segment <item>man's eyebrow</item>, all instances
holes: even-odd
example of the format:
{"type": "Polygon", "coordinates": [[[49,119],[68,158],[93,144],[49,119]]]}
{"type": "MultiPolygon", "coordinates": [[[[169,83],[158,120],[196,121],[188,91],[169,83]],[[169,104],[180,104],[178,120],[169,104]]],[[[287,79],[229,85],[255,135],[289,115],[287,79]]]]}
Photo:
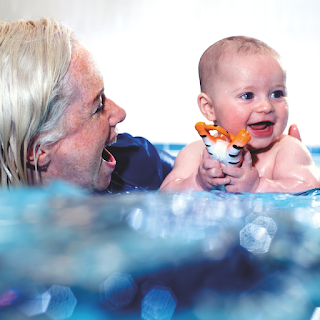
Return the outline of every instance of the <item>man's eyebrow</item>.
{"type": "Polygon", "coordinates": [[[102,88],[95,98],[94,98],[92,102],[94,103],[98,100],[100,100],[100,98],[104,91],[104,88],[102,88]]]}

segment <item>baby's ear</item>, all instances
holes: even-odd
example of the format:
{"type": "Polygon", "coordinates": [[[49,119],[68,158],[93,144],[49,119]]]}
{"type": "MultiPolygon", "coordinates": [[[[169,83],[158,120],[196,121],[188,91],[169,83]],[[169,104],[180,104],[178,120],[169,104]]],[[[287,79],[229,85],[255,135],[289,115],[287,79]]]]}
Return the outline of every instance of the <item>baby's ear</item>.
{"type": "Polygon", "coordinates": [[[208,95],[202,92],[202,93],[199,94],[198,99],[198,105],[201,112],[209,121],[215,121],[216,119],[212,101],[208,95]]]}

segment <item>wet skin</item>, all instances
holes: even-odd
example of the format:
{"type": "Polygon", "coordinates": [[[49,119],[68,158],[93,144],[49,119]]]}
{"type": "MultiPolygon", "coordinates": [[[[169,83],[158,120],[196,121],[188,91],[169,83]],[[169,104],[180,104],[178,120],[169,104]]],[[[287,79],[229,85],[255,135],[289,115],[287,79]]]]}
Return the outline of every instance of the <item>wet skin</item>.
{"type": "Polygon", "coordinates": [[[163,191],[187,191],[212,190],[223,184],[227,192],[292,192],[306,190],[320,186],[320,171],[315,167],[309,152],[298,140],[283,134],[288,118],[288,108],[286,94],[286,76],[280,62],[271,55],[263,54],[233,55],[227,54],[219,66],[219,72],[216,74],[209,92],[200,94],[198,98],[198,104],[203,115],[209,120],[234,134],[243,129],[249,132],[251,139],[244,151],[244,159],[241,167],[223,166],[217,161],[210,158],[203,141],[196,141],[183,148],[176,159],[174,168],[159,188],[163,191]]]}
{"type": "Polygon", "coordinates": [[[43,147],[39,158],[40,164],[49,164],[47,170],[41,173],[41,178],[44,183],[53,179],[60,179],[85,188],[99,190],[103,190],[107,188],[111,179],[111,174],[115,167],[116,162],[113,156],[109,153],[104,152],[104,160],[102,156],[105,147],[116,139],[117,134],[116,129],[117,124],[125,119],[125,111],[105,96],[103,79],[90,53],[82,46],[79,43],[73,51],[71,63],[69,69],[71,76],[71,80],[77,88],[77,95],[75,100],[67,109],[64,120],[67,128],[67,133],[65,137],[52,145],[43,147]]]}
{"type": "Polygon", "coordinates": [[[214,102],[214,114],[212,120],[229,132],[235,134],[243,128],[250,133],[251,140],[247,146],[250,151],[258,150],[266,148],[273,142],[281,136],[287,124],[288,116],[288,108],[286,94],[285,73],[278,61],[270,55],[258,54],[254,55],[228,55],[220,68],[223,75],[219,81],[215,81],[210,96],[214,102]]]}

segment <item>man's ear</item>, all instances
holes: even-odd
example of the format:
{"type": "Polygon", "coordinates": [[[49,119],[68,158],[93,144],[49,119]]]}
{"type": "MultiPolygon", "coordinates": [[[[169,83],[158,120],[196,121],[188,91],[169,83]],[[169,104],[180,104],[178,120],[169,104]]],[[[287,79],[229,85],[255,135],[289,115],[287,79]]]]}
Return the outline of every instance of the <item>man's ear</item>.
{"type": "Polygon", "coordinates": [[[35,159],[37,154],[38,154],[37,165],[38,168],[47,166],[49,163],[51,159],[49,150],[51,149],[44,146],[43,145],[39,151],[39,147],[33,148],[28,148],[27,155],[27,163],[32,166],[35,166],[35,159]]]}
{"type": "Polygon", "coordinates": [[[199,94],[198,99],[198,105],[201,112],[209,121],[215,121],[216,119],[212,101],[208,95],[202,92],[202,93],[199,94]]]}

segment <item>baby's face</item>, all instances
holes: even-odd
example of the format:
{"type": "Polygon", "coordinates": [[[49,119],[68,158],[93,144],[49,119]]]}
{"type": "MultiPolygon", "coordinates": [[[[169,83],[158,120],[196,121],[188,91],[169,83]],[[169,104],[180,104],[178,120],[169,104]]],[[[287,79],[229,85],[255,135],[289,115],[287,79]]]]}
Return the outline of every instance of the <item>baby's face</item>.
{"type": "Polygon", "coordinates": [[[286,94],[285,73],[277,60],[271,56],[264,54],[254,54],[243,56],[235,55],[228,57],[222,65],[220,70],[221,74],[220,80],[216,79],[210,95],[212,100],[217,124],[233,134],[237,134],[240,129],[244,128],[250,133],[251,139],[247,147],[251,150],[256,150],[266,148],[282,134],[287,124],[288,114],[288,108],[286,94]]]}

